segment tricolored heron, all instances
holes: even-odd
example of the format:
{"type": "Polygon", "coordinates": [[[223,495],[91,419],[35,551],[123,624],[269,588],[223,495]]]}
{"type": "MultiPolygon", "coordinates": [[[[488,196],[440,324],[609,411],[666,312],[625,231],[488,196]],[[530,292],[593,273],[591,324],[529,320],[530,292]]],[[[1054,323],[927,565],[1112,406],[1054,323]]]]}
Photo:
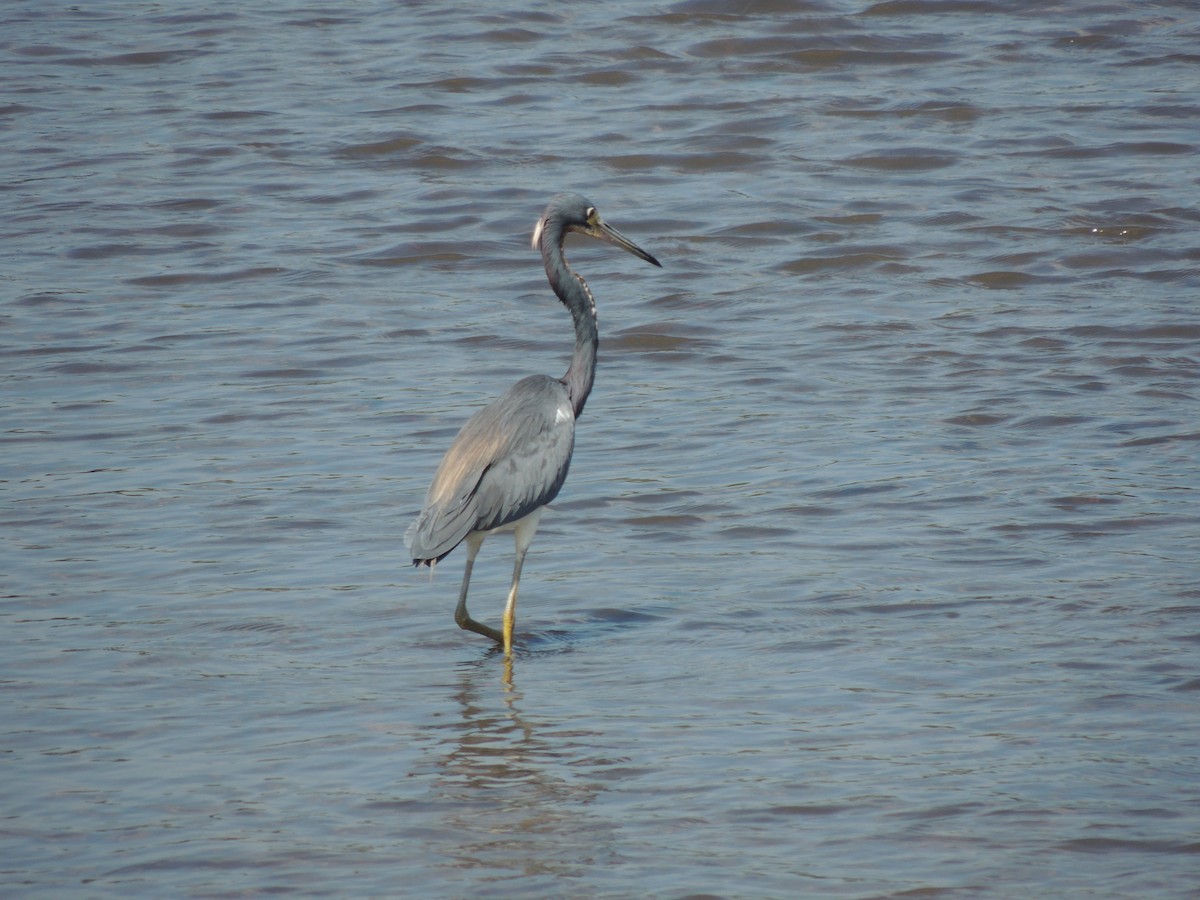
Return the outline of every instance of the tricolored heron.
{"type": "Polygon", "coordinates": [[[474,414],[461,429],[443,458],[427,492],[423,508],[404,536],[415,566],[433,566],[465,540],[467,555],[455,620],[460,627],[488,637],[502,645],[506,658],[511,655],[516,600],[523,561],[545,506],[555,499],[567,476],[573,450],[575,423],[581,414],[593,384],[598,343],[597,315],[594,298],[585,281],[568,265],[562,248],[567,234],[577,233],[613,244],[660,268],[658,260],[607,224],[588,200],[574,192],[555,195],[534,227],[532,245],[540,251],[551,288],[573,316],[576,343],[569,368],[561,379],[538,374],[522,379],[497,400],[474,414]],[[467,596],[473,563],[487,534],[513,530],[516,548],[512,580],[500,631],[472,619],[467,610],[467,596]]]}

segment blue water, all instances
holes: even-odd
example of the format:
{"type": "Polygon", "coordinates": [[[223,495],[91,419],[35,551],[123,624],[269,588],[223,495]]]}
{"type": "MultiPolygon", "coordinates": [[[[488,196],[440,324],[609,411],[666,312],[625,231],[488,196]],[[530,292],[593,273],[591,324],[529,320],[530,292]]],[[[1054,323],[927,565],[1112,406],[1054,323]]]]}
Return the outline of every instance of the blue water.
{"type": "MultiPolygon", "coordinates": [[[[4,185],[0,293],[0,684],[3,694],[0,892],[6,896],[301,896],[1186,897],[1197,885],[1200,404],[1196,15],[1189,5],[765,2],[506,6],[448,11],[438,5],[11,4],[0,14],[4,185]],[[525,374],[564,372],[573,339],[528,238],[544,203],[559,189],[582,190],[612,223],[664,262],[661,272],[598,244],[567,247],[599,302],[601,357],[567,485],[543,521],[524,570],[513,665],[452,622],[462,552],[428,575],[411,570],[401,540],[445,448],[468,415],[525,374]]],[[[511,538],[486,543],[472,583],[472,613],[497,623],[509,582],[511,538]]]]}

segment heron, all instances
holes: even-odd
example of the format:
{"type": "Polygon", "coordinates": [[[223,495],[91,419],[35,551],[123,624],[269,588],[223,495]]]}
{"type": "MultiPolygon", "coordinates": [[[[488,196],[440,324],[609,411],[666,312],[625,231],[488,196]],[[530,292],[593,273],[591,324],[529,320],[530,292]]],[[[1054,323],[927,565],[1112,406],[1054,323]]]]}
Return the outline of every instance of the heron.
{"type": "Polygon", "coordinates": [[[540,251],[550,287],[572,315],[576,342],[569,367],[561,379],[536,374],[518,381],[505,394],[470,417],[445,453],[425,497],[423,508],[404,534],[414,566],[432,567],[465,541],[467,554],[455,617],[458,627],[486,636],[501,645],[506,659],[511,658],[518,587],[525,557],[544,509],[558,494],[567,477],[574,446],[575,423],[581,415],[593,385],[598,350],[598,323],[594,297],[583,278],[569,266],[563,250],[567,234],[575,233],[612,244],[659,268],[661,263],[603,220],[592,203],[575,192],[554,195],[533,229],[532,248],[540,251]],[[467,596],[474,562],[486,535],[510,530],[515,536],[515,562],[500,631],[472,618],[467,609],[467,596]]]}

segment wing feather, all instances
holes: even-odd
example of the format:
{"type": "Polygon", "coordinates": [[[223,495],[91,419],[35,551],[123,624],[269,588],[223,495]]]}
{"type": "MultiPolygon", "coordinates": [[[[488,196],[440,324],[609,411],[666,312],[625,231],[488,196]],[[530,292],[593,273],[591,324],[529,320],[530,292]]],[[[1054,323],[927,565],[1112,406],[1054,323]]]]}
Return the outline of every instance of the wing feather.
{"type": "Polygon", "coordinates": [[[463,427],[444,456],[426,496],[424,507],[404,536],[415,564],[443,558],[472,531],[495,529],[514,521],[554,499],[566,478],[573,448],[574,418],[566,388],[561,382],[546,376],[532,376],[517,383],[506,394],[471,417],[463,427]]]}

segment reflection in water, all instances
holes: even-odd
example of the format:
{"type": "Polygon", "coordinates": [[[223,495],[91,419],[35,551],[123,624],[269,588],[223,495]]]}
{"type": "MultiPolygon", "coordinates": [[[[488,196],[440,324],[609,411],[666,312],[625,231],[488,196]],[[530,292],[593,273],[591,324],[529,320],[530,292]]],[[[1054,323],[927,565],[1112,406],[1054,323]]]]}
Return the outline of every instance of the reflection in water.
{"type": "Polygon", "coordinates": [[[461,712],[459,720],[446,726],[434,789],[439,803],[446,811],[445,822],[455,831],[460,842],[456,855],[457,867],[495,870],[495,878],[578,875],[595,860],[598,846],[608,845],[610,826],[585,810],[597,793],[600,785],[581,780],[577,747],[595,744],[595,734],[540,721],[522,710],[523,695],[512,680],[511,663],[506,668],[503,689],[497,689],[493,659],[489,656],[464,666],[454,698],[461,712]]]}

